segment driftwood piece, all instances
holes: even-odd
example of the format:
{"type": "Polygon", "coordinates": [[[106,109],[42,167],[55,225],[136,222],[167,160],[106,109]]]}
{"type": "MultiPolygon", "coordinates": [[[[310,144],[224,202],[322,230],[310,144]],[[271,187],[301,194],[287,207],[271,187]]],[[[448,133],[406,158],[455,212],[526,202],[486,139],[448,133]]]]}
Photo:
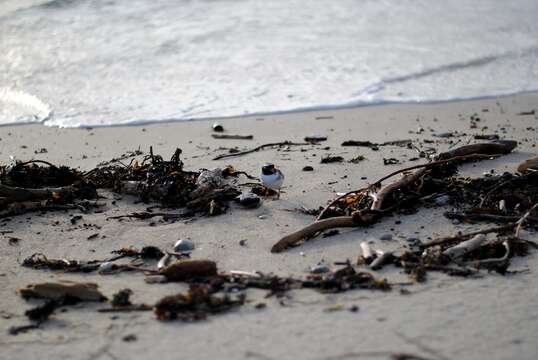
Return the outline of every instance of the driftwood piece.
{"type": "Polygon", "coordinates": [[[482,234],[477,234],[472,238],[452,247],[451,247],[443,252],[443,255],[447,257],[452,260],[458,259],[475,250],[482,246],[487,240],[486,235],[482,234]]]}
{"type": "Polygon", "coordinates": [[[62,282],[52,283],[51,282],[34,284],[29,285],[25,288],[20,289],[19,291],[22,297],[27,298],[41,298],[54,300],[58,300],[67,297],[73,298],[82,301],[102,301],[107,298],[98,290],[97,284],[93,283],[80,283],[69,281],[60,281],[62,282]]]}
{"type": "Polygon", "coordinates": [[[46,199],[51,199],[55,197],[59,198],[68,194],[72,194],[76,189],[72,186],[50,188],[45,188],[33,189],[29,188],[13,187],[1,184],[0,185],[0,205],[3,205],[16,202],[32,201],[46,199]]]}
{"type": "Polygon", "coordinates": [[[275,146],[279,147],[286,146],[297,146],[312,145],[312,143],[297,143],[289,141],[282,141],[284,142],[269,143],[261,145],[252,149],[247,150],[234,153],[224,154],[215,157],[213,160],[218,160],[232,157],[236,157],[245,155],[262,150],[266,148],[275,147],[275,146]]]}
{"type": "MultiPolygon", "coordinates": [[[[390,194],[397,190],[407,187],[415,182],[428,171],[429,168],[442,163],[467,161],[473,159],[479,159],[488,158],[492,156],[510,153],[517,145],[517,141],[505,140],[486,143],[467,145],[439,154],[436,161],[426,164],[420,165],[397,171],[386,176],[376,182],[366,189],[360,189],[355,192],[350,192],[345,195],[357,193],[367,193],[372,191],[378,187],[383,181],[399,173],[413,169],[419,169],[413,173],[406,174],[400,179],[384,187],[370,195],[375,199],[370,208],[363,211],[354,213],[353,216],[345,216],[326,219],[322,219],[325,214],[328,207],[320,213],[317,221],[295,232],[284,237],[274,244],[270,251],[274,253],[281,252],[287,248],[315,235],[324,230],[340,227],[354,227],[366,225],[370,225],[376,222],[380,216],[379,211],[383,209],[384,201],[390,194]]],[[[329,206],[337,201],[335,200],[329,206]]],[[[342,196],[337,199],[342,199],[342,196]]]]}
{"type": "Polygon", "coordinates": [[[528,159],[519,164],[517,170],[520,173],[524,173],[528,171],[538,171],[538,157],[534,157],[529,159],[528,159]]]}
{"type": "Polygon", "coordinates": [[[422,248],[426,248],[438,245],[451,244],[456,244],[464,241],[470,238],[480,234],[497,233],[501,233],[510,230],[514,229],[516,225],[515,223],[511,223],[503,226],[489,228],[477,231],[464,234],[459,234],[455,236],[444,237],[433,240],[427,243],[422,244],[422,248]]]}

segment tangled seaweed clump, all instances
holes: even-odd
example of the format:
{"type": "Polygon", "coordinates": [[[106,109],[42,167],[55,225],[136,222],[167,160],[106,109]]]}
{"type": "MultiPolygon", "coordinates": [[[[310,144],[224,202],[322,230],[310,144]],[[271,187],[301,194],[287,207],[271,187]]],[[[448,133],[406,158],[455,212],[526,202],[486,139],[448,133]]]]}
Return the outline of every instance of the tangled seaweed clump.
{"type": "Polygon", "coordinates": [[[227,180],[244,173],[229,167],[210,170],[188,171],[184,169],[184,165],[180,158],[182,150],[177,148],[170,160],[164,160],[162,156],[154,154],[150,147],[150,154],[144,157],[140,163],[135,158],[127,166],[116,160],[83,173],[79,170],[63,166],[59,167],[44,161],[37,160],[0,167],[0,216],[6,217],[30,211],[47,210],[61,210],[78,208],[86,211],[98,203],[91,204],[83,201],[98,198],[97,189],[107,189],[116,193],[133,195],[143,202],[157,202],[166,207],[188,209],[191,214],[217,215],[225,212],[228,206],[228,202],[236,198],[242,192],[227,180]]]}

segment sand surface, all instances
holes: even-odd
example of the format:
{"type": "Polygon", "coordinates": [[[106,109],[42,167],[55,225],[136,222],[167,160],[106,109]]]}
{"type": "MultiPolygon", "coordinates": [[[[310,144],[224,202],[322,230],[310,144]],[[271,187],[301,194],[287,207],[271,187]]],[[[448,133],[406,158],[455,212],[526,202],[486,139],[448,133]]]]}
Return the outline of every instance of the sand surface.
{"type": "MultiPolygon", "coordinates": [[[[486,274],[478,278],[460,278],[432,273],[425,284],[397,285],[389,292],[358,290],[336,295],[325,295],[310,290],[292,291],[286,299],[264,298],[264,291],[248,291],[249,304],[233,312],[197,323],[159,322],[151,312],[110,314],[98,313],[99,304],[82,304],[56,314],[40,329],[15,336],[7,334],[8,327],[27,323],[23,312],[38,302],[25,302],[17,293],[17,289],[31,283],[64,279],[96,282],[108,297],[123,287],[133,289],[133,302],[153,303],[163,296],[185,290],[183,284],[146,285],[142,274],[124,273],[114,276],[62,274],[23,268],[18,262],[36,251],[53,258],[97,259],[107,257],[110,251],[125,246],[155,245],[168,249],[179,238],[189,238],[197,245],[192,257],[215,259],[220,269],[272,272],[282,275],[306,275],[308,268],[323,259],[328,263],[358,258],[360,241],[372,240],[375,247],[388,250],[402,248],[407,237],[425,239],[489,225],[454,225],[442,215],[449,207],[424,210],[414,215],[389,217],[370,229],[345,230],[335,237],[319,238],[281,254],[270,254],[269,249],[278,238],[312,221],[312,217],[288,210],[303,206],[311,208],[326,204],[337,193],[359,188],[400,167],[415,165],[416,150],[386,146],[376,152],[366,148],[340,147],[342,141],[351,139],[378,142],[401,139],[433,139],[439,143],[426,145],[442,150],[474,141],[472,134],[497,133],[503,138],[519,140],[517,151],[501,158],[462,167],[462,174],[475,176],[487,171],[514,171],[519,162],[536,154],[538,118],[533,115],[521,116],[516,113],[538,108],[537,93],[497,99],[422,105],[395,105],[255,118],[237,118],[220,121],[229,134],[254,134],[254,140],[216,140],[211,137],[211,121],[189,122],[130,127],[83,129],[59,129],[37,125],[0,128],[0,160],[5,164],[11,155],[20,160],[36,158],[86,169],[131,150],[153,148],[158,153],[170,156],[176,147],[182,147],[187,170],[229,165],[257,176],[261,164],[271,160],[286,173],[285,191],[279,201],[267,200],[254,211],[233,207],[224,215],[185,222],[148,224],[153,220],[106,221],[106,217],[144,210],[148,204],[137,204],[127,195],[113,205],[114,195],[106,192],[104,213],[83,215],[83,222],[98,225],[100,229],[72,225],[69,218],[79,212],[22,215],[0,223],[0,230],[14,232],[0,237],[0,359],[52,358],[57,359],[210,359],[324,359],[389,358],[390,354],[404,352],[430,359],[537,359],[538,309],[537,253],[513,260],[511,270],[529,270],[513,275],[486,274]],[[227,151],[216,148],[237,146],[243,148],[284,140],[300,141],[309,134],[327,135],[329,140],[319,145],[266,150],[241,157],[213,162],[213,156],[227,151]],[[367,159],[359,163],[320,164],[320,158],[327,154],[343,156],[347,161],[361,154],[367,159]],[[450,138],[437,138],[432,135],[456,130],[467,135],[450,138]],[[397,158],[403,164],[384,166],[382,158],[397,158]],[[478,128],[470,129],[470,115],[479,115],[478,128]],[[392,232],[392,241],[380,241],[380,235],[392,232]],[[326,312],[332,305],[343,305],[343,311],[326,312]],[[15,245],[8,244],[9,235],[22,239],[15,245]],[[268,304],[263,310],[253,308],[258,301],[268,304]],[[306,164],[315,167],[313,172],[300,171],[306,164]],[[136,341],[125,342],[124,336],[135,334],[136,341]],[[399,289],[406,288],[411,294],[402,296],[399,289]],[[95,232],[100,235],[91,241],[86,238],[95,232]],[[356,304],[358,312],[347,311],[356,304]],[[33,153],[46,147],[47,153],[33,153]],[[238,243],[247,239],[245,247],[238,243]]],[[[411,281],[399,270],[391,266],[375,274],[395,283],[411,281]]],[[[526,238],[537,240],[537,234],[525,233],[526,238]]]]}

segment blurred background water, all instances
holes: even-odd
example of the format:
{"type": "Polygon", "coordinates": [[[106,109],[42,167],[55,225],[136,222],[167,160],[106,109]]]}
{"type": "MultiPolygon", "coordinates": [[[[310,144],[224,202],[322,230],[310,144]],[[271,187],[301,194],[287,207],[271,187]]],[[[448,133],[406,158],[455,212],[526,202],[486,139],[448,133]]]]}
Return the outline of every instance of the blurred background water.
{"type": "Polygon", "coordinates": [[[88,0],[0,0],[0,124],[35,122],[67,127],[112,125],[169,120],[181,120],[364,105],[373,103],[431,101],[474,98],[538,90],[538,0],[472,0],[435,1],[377,0],[88,0]]]}

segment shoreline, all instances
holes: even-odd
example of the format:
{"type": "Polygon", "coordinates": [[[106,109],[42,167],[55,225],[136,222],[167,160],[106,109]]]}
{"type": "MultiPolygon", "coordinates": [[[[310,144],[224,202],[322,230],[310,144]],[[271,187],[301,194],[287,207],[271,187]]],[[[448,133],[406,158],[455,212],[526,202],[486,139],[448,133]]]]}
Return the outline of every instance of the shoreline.
{"type": "Polygon", "coordinates": [[[0,128],[4,127],[28,125],[39,125],[69,129],[84,129],[147,126],[165,124],[173,124],[177,122],[216,122],[231,119],[254,119],[262,117],[272,117],[289,116],[297,114],[321,113],[339,111],[354,111],[363,108],[374,107],[397,106],[421,106],[436,105],[482,101],[495,100],[506,98],[524,96],[531,96],[538,93],[538,89],[515,92],[510,92],[494,95],[487,95],[464,98],[426,100],[393,101],[389,100],[381,100],[373,102],[365,102],[361,103],[353,102],[338,104],[300,107],[287,110],[280,110],[265,112],[260,112],[238,115],[192,118],[177,118],[171,117],[147,119],[139,119],[127,120],[121,123],[116,124],[90,125],[82,125],[71,127],[65,127],[57,125],[46,125],[47,122],[54,119],[52,115],[54,111],[45,119],[35,122],[28,122],[0,124],[0,128]]]}
{"type": "MultiPolygon", "coordinates": [[[[108,297],[123,287],[132,288],[134,301],[151,303],[163,296],[186,290],[183,284],[145,285],[142,275],[124,274],[110,276],[50,273],[20,267],[19,262],[36,251],[53,258],[102,258],[121,246],[170,246],[180,238],[189,238],[197,245],[192,258],[216,260],[220,269],[271,272],[281,275],[305,276],[307,269],[322,260],[330,264],[348,259],[355,263],[361,241],[372,241],[377,247],[390,250],[404,246],[408,237],[425,239],[486,227],[482,224],[454,224],[441,215],[449,208],[424,209],[413,215],[394,215],[369,228],[342,231],[336,236],[315,239],[279,255],[268,251],[278,238],[310,222],[313,218],[290,210],[299,207],[315,208],[334,198],[335,193],[357,189],[394,170],[423,162],[415,149],[388,146],[378,149],[341,147],[345,140],[366,140],[379,143],[410,138],[421,150],[432,146],[439,152],[474,141],[475,134],[497,134],[502,139],[518,139],[516,152],[496,159],[462,166],[461,176],[478,176],[495,168],[495,172],[513,171],[522,160],[538,155],[538,92],[490,99],[430,104],[394,104],[276,115],[245,121],[244,117],[218,119],[227,134],[253,135],[254,140],[221,140],[212,138],[211,120],[130,126],[82,128],[60,128],[34,124],[0,127],[0,159],[4,165],[12,154],[18,160],[41,159],[86,170],[112,158],[139,148],[146,153],[150,147],[167,158],[179,146],[186,170],[230,166],[256,176],[262,163],[272,161],[286,173],[285,191],[280,200],[266,200],[254,211],[232,207],[226,214],[183,222],[150,224],[150,220],[108,221],[104,218],[147,208],[125,195],[113,205],[114,194],[106,193],[104,214],[83,214],[84,221],[101,227],[97,230],[71,226],[69,218],[77,212],[22,215],[0,227],[21,240],[14,246],[0,241],[1,314],[1,330],[25,322],[24,311],[31,306],[16,294],[17,289],[31,283],[64,279],[96,282],[108,297]],[[233,147],[241,149],[287,140],[299,142],[312,133],[329,137],[319,145],[266,150],[239,157],[216,161],[211,159],[233,147]],[[343,163],[320,164],[320,159],[328,155],[344,157],[343,163]],[[382,165],[385,157],[399,160],[397,165],[382,165]],[[356,164],[347,162],[360,155],[366,158],[356,164]],[[392,233],[393,241],[379,240],[386,233],[392,233]],[[302,172],[306,165],[314,167],[314,172],[302,172]],[[458,131],[451,137],[433,136],[458,131]],[[534,109],[535,115],[516,115],[534,109]],[[100,233],[95,240],[87,240],[92,233],[100,233]],[[245,247],[238,243],[247,239],[245,247]]],[[[23,359],[39,353],[42,357],[112,357],[142,359],[152,356],[173,357],[181,349],[181,355],[193,358],[268,359],[317,359],[352,358],[353,354],[373,352],[410,353],[432,359],[481,359],[487,352],[492,359],[535,359],[538,349],[533,337],[538,330],[534,300],[538,294],[538,281],[532,272],[538,267],[538,255],[534,252],[527,257],[514,259],[513,269],[530,271],[505,277],[495,274],[466,279],[434,274],[425,283],[401,286],[411,294],[399,294],[399,287],[388,293],[360,290],[331,295],[293,291],[290,298],[264,298],[261,292],[248,293],[254,302],[266,302],[267,309],[242,308],[198,323],[158,322],[152,313],[97,314],[92,306],[59,313],[42,328],[14,337],[2,332],[0,340],[6,359],[23,359]],[[360,307],[358,313],[326,310],[336,305],[360,307]],[[133,333],[137,340],[127,343],[121,339],[133,333]]],[[[373,273],[394,283],[409,283],[407,275],[392,267],[373,273]]],[[[528,238],[537,241],[537,233],[525,233],[528,238]]]]}

